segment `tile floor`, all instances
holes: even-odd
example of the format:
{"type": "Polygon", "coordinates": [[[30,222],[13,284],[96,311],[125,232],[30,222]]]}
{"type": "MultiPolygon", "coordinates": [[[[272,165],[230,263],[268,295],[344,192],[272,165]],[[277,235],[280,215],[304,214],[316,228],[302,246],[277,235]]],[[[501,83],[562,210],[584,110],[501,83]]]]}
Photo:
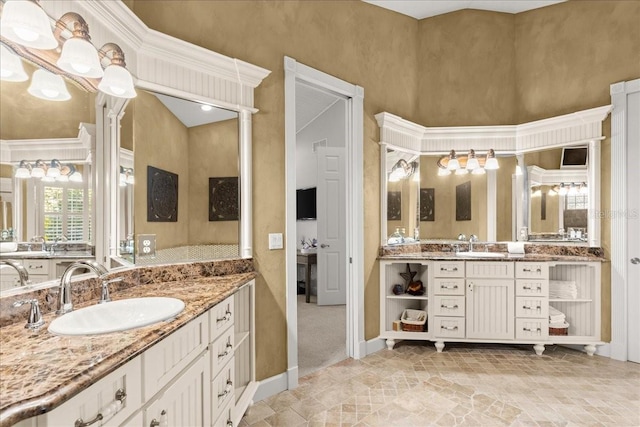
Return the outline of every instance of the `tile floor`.
{"type": "Polygon", "coordinates": [[[297,389],[283,392],[254,404],[243,418],[240,426],[278,427],[301,426],[589,426],[640,426],[640,364],[615,361],[556,346],[548,346],[542,356],[536,356],[530,346],[448,344],[443,353],[437,354],[432,343],[400,342],[392,352],[385,349],[360,360],[349,359],[301,378],[297,389]]]}

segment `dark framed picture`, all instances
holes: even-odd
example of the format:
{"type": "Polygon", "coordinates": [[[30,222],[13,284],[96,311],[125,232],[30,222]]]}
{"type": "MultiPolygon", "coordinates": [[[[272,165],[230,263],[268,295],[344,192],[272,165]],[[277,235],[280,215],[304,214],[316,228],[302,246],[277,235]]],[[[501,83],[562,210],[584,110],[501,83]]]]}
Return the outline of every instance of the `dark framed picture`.
{"type": "Polygon", "coordinates": [[[209,221],[233,221],[239,219],[239,202],[238,177],[215,177],[209,179],[209,221]]]}
{"type": "Polygon", "coordinates": [[[435,221],[435,188],[420,188],[420,221],[435,221]]]}
{"type": "Polygon", "coordinates": [[[147,222],[177,222],[178,214],[178,175],[174,173],[165,171],[148,165],[147,172],[147,222]]]}
{"type": "Polygon", "coordinates": [[[471,182],[467,180],[467,182],[456,186],[456,221],[467,221],[471,220],[471,182]]]}
{"type": "Polygon", "coordinates": [[[402,215],[401,214],[402,209],[401,208],[402,195],[401,191],[388,191],[387,212],[387,220],[401,220],[402,215]]]}

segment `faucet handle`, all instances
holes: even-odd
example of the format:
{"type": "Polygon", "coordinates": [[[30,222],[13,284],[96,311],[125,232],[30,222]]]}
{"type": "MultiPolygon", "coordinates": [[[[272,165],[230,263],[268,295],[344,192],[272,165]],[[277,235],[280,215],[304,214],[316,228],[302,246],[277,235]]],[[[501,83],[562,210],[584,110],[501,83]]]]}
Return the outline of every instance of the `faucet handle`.
{"type": "Polygon", "coordinates": [[[477,242],[478,240],[478,236],[474,234],[470,235],[469,241],[472,242],[477,242]]]}
{"type": "Polygon", "coordinates": [[[466,239],[466,235],[462,233],[460,233],[457,238],[457,240],[461,241],[465,241],[466,239]]]}
{"type": "Polygon", "coordinates": [[[15,307],[19,307],[25,304],[31,304],[28,320],[24,328],[33,329],[37,329],[41,327],[44,323],[39,305],[39,301],[36,299],[28,299],[14,302],[13,305],[15,307]]]}
{"type": "Polygon", "coordinates": [[[118,277],[111,279],[102,281],[102,286],[101,297],[98,303],[101,304],[106,303],[111,301],[108,285],[114,283],[123,281],[123,277],[118,277]]]}

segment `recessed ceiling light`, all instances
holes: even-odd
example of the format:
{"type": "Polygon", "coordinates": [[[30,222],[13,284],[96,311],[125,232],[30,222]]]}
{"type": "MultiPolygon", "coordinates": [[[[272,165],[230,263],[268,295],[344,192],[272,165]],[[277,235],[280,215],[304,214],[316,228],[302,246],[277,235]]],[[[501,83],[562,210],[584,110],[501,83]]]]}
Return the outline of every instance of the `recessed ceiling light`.
{"type": "Polygon", "coordinates": [[[212,110],[214,108],[210,105],[206,105],[204,104],[200,106],[201,110],[207,112],[212,110]]]}

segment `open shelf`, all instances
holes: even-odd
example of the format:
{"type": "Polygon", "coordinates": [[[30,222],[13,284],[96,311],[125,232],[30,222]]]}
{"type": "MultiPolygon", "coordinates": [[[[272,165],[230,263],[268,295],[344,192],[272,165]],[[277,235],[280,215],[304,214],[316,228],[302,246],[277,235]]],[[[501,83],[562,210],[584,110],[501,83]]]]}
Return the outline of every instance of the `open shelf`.
{"type": "Polygon", "coordinates": [[[428,300],[428,296],[426,295],[419,296],[405,295],[387,295],[386,298],[389,299],[393,299],[414,300],[428,300]]]}

